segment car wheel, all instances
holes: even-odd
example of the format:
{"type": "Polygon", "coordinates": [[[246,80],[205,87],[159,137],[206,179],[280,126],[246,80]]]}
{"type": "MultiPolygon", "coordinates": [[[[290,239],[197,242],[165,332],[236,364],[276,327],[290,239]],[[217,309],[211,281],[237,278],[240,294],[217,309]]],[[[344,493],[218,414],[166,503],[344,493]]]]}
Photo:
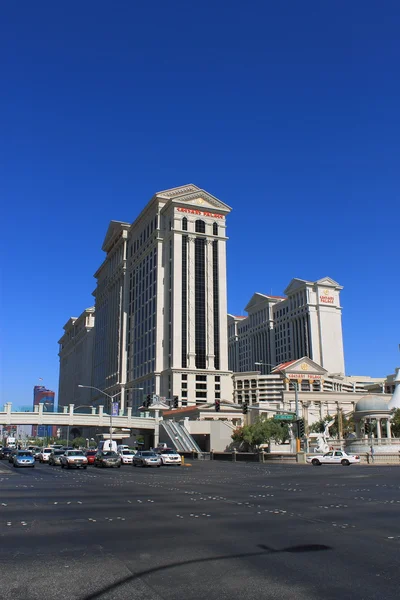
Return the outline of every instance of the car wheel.
{"type": "Polygon", "coordinates": [[[83,470],[84,468],[86,471],[87,467],[88,466],[83,466],[83,470]]]}
{"type": "Polygon", "coordinates": [[[118,465],[118,468],[121,468],[121,465],[118,465]]]}
{"type": "Polygon", "coordinates": [[[345,466],[349,466],[350,464],[349,460],[345,459],[344,458],[341,462],[342,465],[345,466]]]}
{"type": "Polygon", "coordinates": [[[146,466],[144,462],[143,461],[141,465],[143,469],[144,467],[145,469],[145,465],[146,466]]]}
{"type": "Polygon", "coordinates": [[[316,466],[320,466],[321,464],[319,460],[317,459],[313,459],[312,461],[312,465],[316,466]]]}
{"type": "Polygon", "coordinates": [[[157,468],[160,468],[162,466],[159,464],[158,463],[157,468]]]}
{"type": "Polygon", "coordinates": [[[64,464],[62,462],[61,464],[61,468],[63,469],[64,468],[64,464]]]}

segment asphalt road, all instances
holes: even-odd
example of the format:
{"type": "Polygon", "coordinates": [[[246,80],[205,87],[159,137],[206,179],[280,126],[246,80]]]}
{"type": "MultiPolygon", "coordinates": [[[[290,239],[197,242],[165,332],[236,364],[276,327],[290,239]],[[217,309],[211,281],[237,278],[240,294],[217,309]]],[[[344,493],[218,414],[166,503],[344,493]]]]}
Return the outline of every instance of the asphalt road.
{"type": "Polygon", "coordinates": [[[15,470],[6,462],[0,462],[0,598],[16,600],[195,600],[255,599],[339,600],[397,600],[400,596],[400,467],[321,467],[192,461],[192,467],[165,467],[158,469],[137,469],[126,466],[120,469],[65,470],[37,464],[35,468],[15,470]]]}

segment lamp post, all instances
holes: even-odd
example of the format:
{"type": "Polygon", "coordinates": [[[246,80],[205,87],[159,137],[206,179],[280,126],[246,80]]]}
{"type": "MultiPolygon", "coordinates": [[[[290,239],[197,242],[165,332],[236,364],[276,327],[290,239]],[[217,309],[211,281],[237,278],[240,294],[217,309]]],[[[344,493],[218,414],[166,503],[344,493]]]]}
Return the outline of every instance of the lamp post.
{"type": "MultiPolygon", "coordinates": [[[[110,425],[109,429],[110,445],[110,451],[112,447],[112,431],[113,401],[116,397],[120,395],[121,391],[120,391],[113,395],[108,394],[102,390],[94,386],[90,386],[79,384],[78,383],[78,387],[81,388],[92,389],[97,391],[106,397],[110,400],[110,425]]],[[[134,390],[143,390],[143,388],[131,388],[134,390]]]]}
{"type": "MultiPolygon", "coordinates": [[[[73,408],[74,411],[79,409],[82,408],[92,408],[92,406],[90,405],[81,405],[73,408]]],[[[67,430],[67,448],[69,445],[69,440],[70,426],[68,423],[67,430]]]]}
{"type": "MultiPolygon", "coordinates": [[[[299,428],[298,424],[299,418],[299,409],[298,386],[298,381],[296,380],[292,380],[293,386],[294,386],[295,396],[295,405],[296,427],[296,452],[300,452],[300,445],[299,428]]],[[[273,365],[269,363],[257,362],[253,363],[256,365],[262,365],[274,367],[276,367],[279,365],[273,365]]]]}

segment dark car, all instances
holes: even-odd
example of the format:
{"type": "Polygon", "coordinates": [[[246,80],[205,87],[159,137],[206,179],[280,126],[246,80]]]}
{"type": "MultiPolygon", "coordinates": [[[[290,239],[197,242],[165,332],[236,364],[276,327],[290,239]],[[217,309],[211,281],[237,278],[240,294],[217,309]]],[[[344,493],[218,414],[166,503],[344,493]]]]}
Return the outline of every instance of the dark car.
{"type": "Polygon", "coordinates": [[[13,451],[13,449],[7,447],[0,449],[0,458],[1,460],[6,459],[8,459],[10,455],[13,451]]]}
{"type": "Polygon", "coordinates": [[[121,458],[116,452],[112,451],[100,451],[96,453],[94,464],[95,467],[114,467],[121,468],[121,458]]]}
{"type": "Polygon", "coordinates": [[[17,448],[13,448],[11,452],[8,456],[8,461],[9,463],[13,463],[14,462],[14,458],[18,452],[18,450],[17,448]]]}

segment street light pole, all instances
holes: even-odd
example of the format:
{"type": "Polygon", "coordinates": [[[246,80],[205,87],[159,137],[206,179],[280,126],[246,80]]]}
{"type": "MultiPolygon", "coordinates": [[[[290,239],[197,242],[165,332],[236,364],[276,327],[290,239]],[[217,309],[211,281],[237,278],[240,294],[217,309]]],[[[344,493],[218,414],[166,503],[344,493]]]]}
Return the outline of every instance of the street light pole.
{"type": "MultiPolygon", "coordinates": [[[[92,389],[97,391],[106,397],[110,400],[110,425],[109,429],[110,445],[110,451],[112,447],[112,431],[113,427],[112,426],[113,400],[122,393],[120,391],[113,395],[108,394],[102,390],[94,386],[90,386],[79,384],[78,383],[78,387],[81,388],[92,389]]],[[[143,388],[132,388],[135,390],[143,390],[143,388]]]]}
{"type": "MultiPolygon", "coordinates": [[[[298,380],[293,380],[294,389],[295,395],[295,405],[296,427],[296,452],[300,452],[301,444],[299,434],[299,408],[298,385],[298,380]]],[[[262,365],[276,367],[279,365],[273,365],[269,363],[255,362],[254,365],[262,365]]]]}

